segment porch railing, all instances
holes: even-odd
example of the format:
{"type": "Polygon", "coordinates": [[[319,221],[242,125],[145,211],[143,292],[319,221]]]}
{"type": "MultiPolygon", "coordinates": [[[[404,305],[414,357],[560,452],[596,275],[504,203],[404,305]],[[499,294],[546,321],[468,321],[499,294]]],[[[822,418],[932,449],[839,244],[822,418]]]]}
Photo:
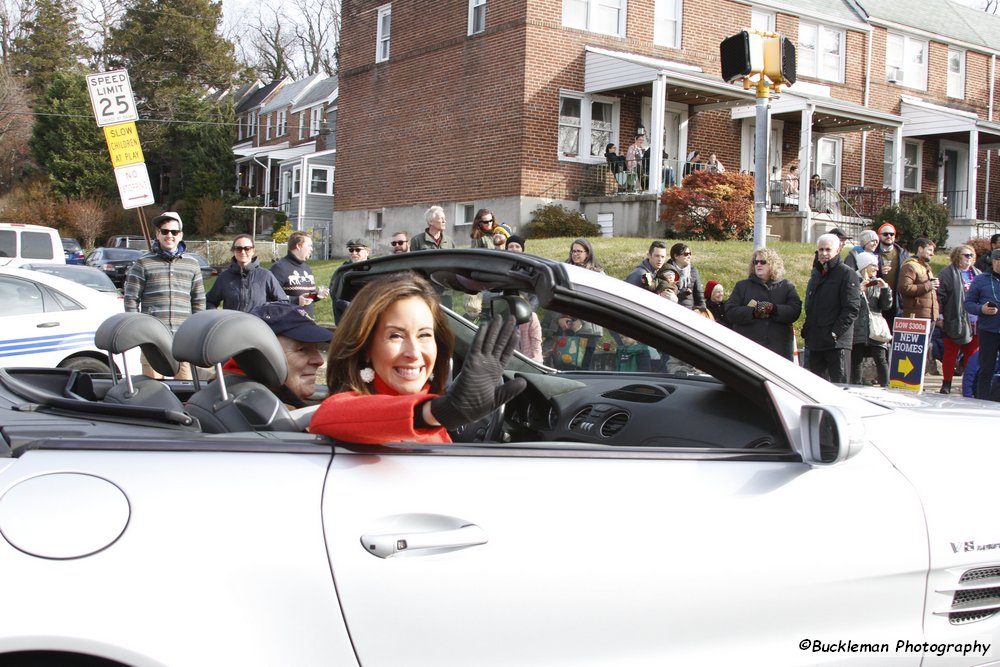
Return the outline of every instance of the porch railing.
{"type": "MultiPolygon", "coordinates": [[[[637,162],[633,169],[628,168],[623,156],[621,162],[596,164],[589,167],[587,181],[581,194],[585,196],[609,196],[619,194],[635,194],[648,191],[650,176],[648,172],[649,164],[645,161],[637,162]]],[[[661,191],[666,188],[678,186],[683,178],[694,171],[706,170],[710,167],[704,162],[687,162],[677,159],[667,158],[662,161],[662,169],[656,191],[661,191]]]]}

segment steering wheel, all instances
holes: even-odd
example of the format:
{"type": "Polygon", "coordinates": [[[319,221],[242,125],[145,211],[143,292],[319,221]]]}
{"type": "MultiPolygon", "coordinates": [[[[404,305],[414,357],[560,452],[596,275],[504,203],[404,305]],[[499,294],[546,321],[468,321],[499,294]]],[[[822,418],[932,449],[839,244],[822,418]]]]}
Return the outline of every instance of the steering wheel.
{"type": "Polygon", "coordinates": [[[469,443],[486,442],[502,442],[505,406],[503,403],[485,417],[475,422],[464,425],[448,433],[454,442],[465,442],[469,443]]]}

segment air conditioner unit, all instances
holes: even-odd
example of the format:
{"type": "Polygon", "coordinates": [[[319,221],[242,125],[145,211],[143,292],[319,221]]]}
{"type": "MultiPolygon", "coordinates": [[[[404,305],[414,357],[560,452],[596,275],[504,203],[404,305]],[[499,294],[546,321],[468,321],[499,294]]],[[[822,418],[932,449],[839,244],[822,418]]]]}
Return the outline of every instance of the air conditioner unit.
{"type": "Polygon", "coordinates": [[[903,81],[904,77],[903,71],[897,68],[893,68],[888,71],[887,76],[887,81],[891,83],[899,83],[903,81]]]}

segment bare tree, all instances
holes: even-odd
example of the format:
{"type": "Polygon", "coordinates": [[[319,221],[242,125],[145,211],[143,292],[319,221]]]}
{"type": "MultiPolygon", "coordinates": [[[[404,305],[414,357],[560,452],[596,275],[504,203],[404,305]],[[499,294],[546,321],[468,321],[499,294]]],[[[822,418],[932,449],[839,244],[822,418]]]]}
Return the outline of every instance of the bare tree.
{"type": "Polygon", "coordinates": [[[100,71],[108,70],[108,59],[104,46],[107,42],[111,26],[119,22],[125,11],[123,0],[77,0],[79,14],[79,25],[85,41],[93,50],[93,58],[95,67],[100,71]]]}
{"type": "Polygon", "coordinates": [[[9,65],[0,63],[0,191],[8,191],[14,184],[24,168],[30,162],[28,141],[32,130],[32,117],[26,90],[20,81],[11,74],[9,65]]]}
{"type": "Polygon", "coordinates": [[[310,75],[322,72],[332,76],[337,71],[335,53],[339,40],[340,18],[340,0],[293,0],[301,15],[301,22],[295,25],[296,38],[299,44],[304,62],[306,73],[310,75]]]}
{"type": "Polygon", "coordinates": [[[0,0],[0,59],[5,64],[9,63],[14,40],[23,34],[23,23],[34,14],[34,5],[33,0],[0,0]]]}
{"type": "Polygon", "coordinates": [[[82,245],[87,248],[94,247],[96,239],[101,237],[108,224],[108,215],[104,202],[98,199],[87,198],[83,199],[66,200],[60,207],[60,213],[64,221],[78,235],[82,245]]]}
{"type": "Polygon", "coordinates": [[[288,29],[288,25],[294,25],[282,5],[273,6],[263,3],[258,9],[255,16],[249,18],[244,24],[243,34],[235,35],[231,38],[237,47],[239,59],[245,64],[254,69],[262,79],[277,79],[290,75],[294,77],[301,73],[296,64],[296,41],[294,31],[288,29]]]}

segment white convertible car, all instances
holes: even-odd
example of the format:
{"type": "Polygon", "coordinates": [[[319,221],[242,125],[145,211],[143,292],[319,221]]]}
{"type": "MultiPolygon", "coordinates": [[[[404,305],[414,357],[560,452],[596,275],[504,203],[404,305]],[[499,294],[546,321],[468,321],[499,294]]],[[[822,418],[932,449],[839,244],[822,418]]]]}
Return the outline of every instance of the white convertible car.
{"type": "MultiPolygon", "coordinates": [[[[399,255],[343,267],[336,275],[334,297],[349,300],[364,282],[383,273],[412,268],[435,281],[461,312],[462,294],[485,294],[486,310],[509,309],[523,319],[560,312],[600,326],[581,356],[567,340],[546,357],[561,370],[515,355],[507,372],[527,379],[528,389],[491,417],[454,434],[456,444],[387,443],[376,447],[337,442],[302,431],[309,414],[289,413],[266,388],[284,377],[285,363],[271,331],[248,315],[223,310],[193,318],[172,338],[140,314],[114,317],[98,333],[98,345],[113,353],[140,344],[153,365],[168,371],[178,359],[209,367],[235,357],[250,375],[241,382],[164,383],[125,377],[112,384],[71,369],[0,368],[0,663],[6,665],[197,666],[352,665],[398,667],[816,664],[975,665],[1000,660],[1000,527],[993,488],[1000,465],[1000,409],[992,403],[832,385],[719,325],[620,280],[525,254],[457,250],[399,255]]],[[[454,312],[456,375],[475,326],[454,312]]]]}

